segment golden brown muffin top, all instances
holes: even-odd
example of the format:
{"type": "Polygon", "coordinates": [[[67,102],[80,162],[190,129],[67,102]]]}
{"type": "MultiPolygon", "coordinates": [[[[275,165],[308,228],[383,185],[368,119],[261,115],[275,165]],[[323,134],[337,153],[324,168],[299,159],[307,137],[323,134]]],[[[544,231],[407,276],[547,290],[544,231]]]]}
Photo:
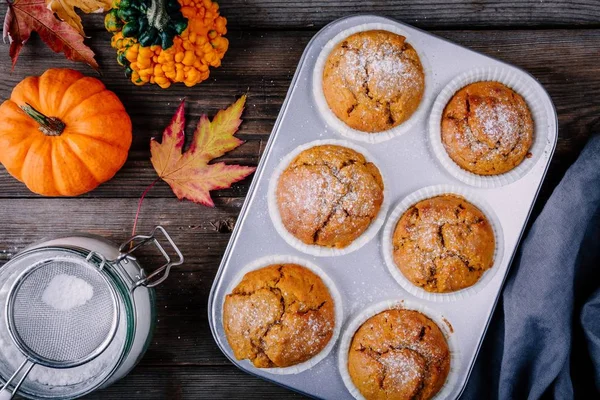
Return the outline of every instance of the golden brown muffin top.
{"type": "Polygon", "coordinates": [[[357,331],[352,340],[349,352],[348,365],[350,377],[363,396],[368,400],[423,400],[432,398],[443,386],[449,373],[451,355],[445,337],[437,325],[429,318],[417,311],[401,309],[391,309],[382,312],[368,319],[357,331]]]}
{"type": "Polygon", "coordinates": [[[283,264],[269,266],[247,273],[231,293],[226,296],[223,313],[223,322],[226,336],[237,360],[248,359],[258,368],[289,367],[308,360],[323,350],[332,337],[335,325],[334,302],[327,287],[320,277],[305,267],[295,264],[283,264]]]}
{"type": "Polygon", "coordinates": [[[493,175],[505,173],[520,164],[528,154],[533,140],[533,122],[530,111],[524,99],[510,88],[498,82],[486,81],[471,84],[458,91],[444,109],[441,126],[442,141],[448,154],[461,168],[479,175],[493,175]]]}
{"type": "Polygon", "coordinates": [[[327,103],[334,114],[352,128],[366,132],[380,132],[396,126],[408,119],[418,107],[423,95],[425,83],[423,68],[417,53],[410,44],[405,41],[406,37],[382,30],[372,30],[353,34],[337,45],[328,56],[323,73],[323,90],[327,103]]]}
{"type": "Polygon", "coordinates": [[[454,195],[442,195],[421,201],[409,208],[402,216],[396,226],[392,240],[394,261],[404,276],[414,284],[430,292],[452,292],[471,286],[476,283],[484,272],[492,267],[495,248],[495,239],[493,229],[484,214],[476,207],[464,199],[454,195]]]}
{"type": "Polygon", "coordinates": [[[278,207],[282,222],[288,232],[306,244],[338,248],[346,247],[366,230],[378,213],[383,201],[383,181],[378,169],[373,163],[367,161],[363,155],[352,149],[336,145],[319,145],[301,152],[282,173],[279,179],[276,192],[278,207]]]}

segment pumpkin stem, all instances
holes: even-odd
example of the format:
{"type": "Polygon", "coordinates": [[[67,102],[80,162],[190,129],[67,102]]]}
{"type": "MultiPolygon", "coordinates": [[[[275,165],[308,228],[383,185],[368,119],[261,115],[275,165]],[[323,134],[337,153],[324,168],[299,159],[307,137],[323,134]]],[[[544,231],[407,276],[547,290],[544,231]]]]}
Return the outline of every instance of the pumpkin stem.
{"type": "Polygon", "coordinates": [[[161,32],[170,21],[170,18],[167,12],[166,7],[166,0],[151,0],[150,6],[149,6],[147,14],[148,21],[150,26],[154,27],[161,32]]]}
{"type": "Polygon", "coordinates": [[[26,114],[37,122],[38,122],[40,131],[49,136],[60,136],[64,130],[66,126],[64,122],[59,119],[55,117],[49,117],[40,112],[31,106],[30,104],[26,103],[25,105],[19,106],[26,114]]]}

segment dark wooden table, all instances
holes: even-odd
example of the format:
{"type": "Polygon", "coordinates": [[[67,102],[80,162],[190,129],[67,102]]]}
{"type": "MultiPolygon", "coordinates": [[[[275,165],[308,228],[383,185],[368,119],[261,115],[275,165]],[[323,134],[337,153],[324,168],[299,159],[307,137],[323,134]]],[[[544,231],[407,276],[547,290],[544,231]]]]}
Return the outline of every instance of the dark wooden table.
{"type": "MultiPolygon", "coordinates": [[[[73,231],[83,231],[103,235],[118,243],[129,237],[140,194],[156,177],[149,160],[149,139],[160,135],[183,96],[188,98],[187,114],[190,128],[202,112],[212,115],[248,90],[249,96],[239,136],[248,142],[223,158],[227,162],[256,165],[264,148],[305,45],[318,29],[337,18],[358,13],[374,13],[395,18],[481,52],[523,68],[540,80],[552,97],[559,115],[559,142],[548,176],[537,204],[539,210],[590,134],[600,130],[600,0],[489,1],[413,0],[390,2],[331,0],[288,2],[281,0],[221,0],[222,14],[228,18],[230,47],[221,68],[212,72],[209,80],[193,88],[176,85],[164,91],[154,86],[136,87],[126,79],[110,45],[110,34],[103,30],[103,19],[100,15],[85,16],[84,25],[90,38],[86,41],[96,53],[102,72],[102,81],[121,98],[132,118],[134,138],[128,161],[114,179],[88,194],[77,198],[42,198],[31,193],[0,166],[0,266],[32,241],[73,231]]],[[[213,341],[207,321],[207,296],[250,182],[248,178],[231,189],[214,192],[215,209],[176,200],[166,183],[156,185],[145,200],[138,226],[141,233],[160,223],[169,230],[185,255],[186,261],[157,291],[158,322],[152,344],[143,361],[131,374],[110,388],[88,397],[94,399],[296,398],[300,396],[241,372],[224,357],[213,341]]],[[[23,51],[13,73],[11,68],[7,45],[0,45],[0,100],[8,98],[14,85],[28,75],[39,75],[48,67],[69,67],[94,75],[85,65],[70,62],[48,50],[35,36],[23,51]]],[[[150,264],[159,262],[152,254],[144,261],[150,264]]],[[[1,2],[0,15],[5,16],[6,4],[1,2]]]]}

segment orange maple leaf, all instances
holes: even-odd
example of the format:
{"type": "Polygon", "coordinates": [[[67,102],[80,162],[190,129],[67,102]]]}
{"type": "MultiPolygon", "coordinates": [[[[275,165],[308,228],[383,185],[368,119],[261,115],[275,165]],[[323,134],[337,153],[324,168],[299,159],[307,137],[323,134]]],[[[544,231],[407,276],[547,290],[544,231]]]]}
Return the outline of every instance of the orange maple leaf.
{"type": "Polygon", "coordinates": [[[151,162],[160,178],[169,184],[176,196],[180,199],[188,199],[194,202],[208,206],[215,207],[210,195],[211,190],[229,188],[233,183],[243,179],[255,171],[255,167],[235,165],[228,165],[222,162],[209,164],[210,161],[236,148],[244,142],[234,136],[242,122],[240,117],[244,108],[246,97],[245,94],[226,110],[220,110],[211,122],[206,115],[202,115],[193,136],[193,140],[188,150],[183,154],[185,138],[184,129],[185,125],[184,106],[185,100],[181,103],[169,125],[164,131],[161,143],[152,138],[151,143],[151,162]]]}

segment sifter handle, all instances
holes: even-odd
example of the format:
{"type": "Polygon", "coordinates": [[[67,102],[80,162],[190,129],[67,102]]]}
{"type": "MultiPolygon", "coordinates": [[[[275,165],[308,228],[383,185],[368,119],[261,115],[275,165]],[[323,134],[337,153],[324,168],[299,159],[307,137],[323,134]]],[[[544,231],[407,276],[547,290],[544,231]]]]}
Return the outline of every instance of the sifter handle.
{"type": "Polygon", "coordinates": [[[12,399],[17,392],[24,381],[35,364],[30,362],[29,360],[25,360],[15,372],[7,381],[4,385],[0,390],[0,400],[8,400],[12,399]],[[16,385],[12,392],[10,391],[9,386],[12,382],[24,368],[28,363],[29,365],[25,372],[21,378],[16,385]]]}

